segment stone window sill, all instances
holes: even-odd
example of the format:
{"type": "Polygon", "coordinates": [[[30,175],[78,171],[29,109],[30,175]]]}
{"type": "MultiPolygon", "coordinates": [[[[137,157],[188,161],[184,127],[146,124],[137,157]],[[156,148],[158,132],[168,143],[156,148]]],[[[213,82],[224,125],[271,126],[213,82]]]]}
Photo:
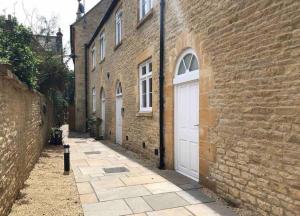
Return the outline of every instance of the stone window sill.
{"type": "Polygon", "coordinates": [[[120,42],[116,45],[115,44],[114,51],[115,51],[122,45],[122,41],[120,42]]]}
{"type": "Polygon", "coordinates": [[[135,115],[138,117],[152,117],[153,116],[153,112],[152,111],[150,112],[139,112],[135,115]]]}
{"type": "Polygon", "coordinates": [[[153,12],[154,14],[153,9],[153,8],[144,16],[146,17],[143,17],[140,21],[139,19],[136,27],[136,29],[139,29],[145,22],[153,17],[153,12]]]}
{"type": "Polygon", "coordinates": [[[105,61],[105,58],[104,58],[98,63],[101,64],[105,61]]]}

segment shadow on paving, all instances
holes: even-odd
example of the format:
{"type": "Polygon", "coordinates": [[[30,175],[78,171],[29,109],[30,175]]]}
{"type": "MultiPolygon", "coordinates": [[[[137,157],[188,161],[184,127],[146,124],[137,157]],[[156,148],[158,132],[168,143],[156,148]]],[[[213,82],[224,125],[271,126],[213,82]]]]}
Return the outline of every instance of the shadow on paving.
{"type": "MultiPolygon", "coordinates": [[[[230,203],[226,203],[227,205],[220,208],[221,202],[219,202],[214,198],[205,194],[198,189],[203,189],[201,183],[195,181],[183,175],[178,173],[173,170],[161,170],[156,167],[154,163],[131,151],[119,145],[113,143],[109,140],[101,140],[101,142],[92,139],[86,134],[70,133],[69,138],[79,138],[79,140],[73,142],[76,144],[80,144],[82,145],[90,143],[98,142],[104,145],[111,150],[141,165],[141,166],[150,170],[164,178],[169,182],[173,184],[182,189],[183,190],[177,193],[184,193],[183,195],[187,196],[188,193],[188,199],[196,200],[199,202],[192,203],[189,205],[198,204],[203,204],[210,211],[217,213],[221,215],[231,216],[237,214],[232,214],[230,209],[237,206],[230,205],[230,203]]],[[[117,172],[125,172],[127,171],[122,171],[124,167],[116,167],[117,172]]],[[[96,150],[95,152],[83,152],[87,155],[96,154],[96,150]]],[[[163,194],[154,194],[154,200],[156,195],[158,197],[164,195],[163,194]]],[[[99,155],[102,153],[97,151],[99,155]]],[[[113,169],[111,168],[105,168],[108,169],[113,169]]]]}

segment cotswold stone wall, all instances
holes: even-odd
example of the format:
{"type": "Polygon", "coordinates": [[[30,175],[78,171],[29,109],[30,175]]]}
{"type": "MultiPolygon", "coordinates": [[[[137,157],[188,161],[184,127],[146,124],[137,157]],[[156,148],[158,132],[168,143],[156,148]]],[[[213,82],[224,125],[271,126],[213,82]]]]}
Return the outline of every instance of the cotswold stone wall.
{"type": "MultiPolygon", "coordinates": [[[[165,122],[166,168],[174,169],[174,90],[173,79],[175,75],[175,66],[181,53],[191,47],[198,57],[200,66],[199,93],[200,100],[199,121],[199,151],[200,182],[211,187],[227,200],[253,211],[253,215],[297,216],[300,211],[300,156],[300,118],[300,0],[241,0],[237,1],[227,0],[166,0],[165,31],[165,122]]],[[[159,0],[154,0],[153,10],[141,24],[137,18],[138,1],[122,0],[112,13],[104,28],[106,39],[106,56],[104,61],[99,61],[99,34],[94,43],[96,50],[97,62],[95,70],[89,69],[88,98],[89,115],[100,117],[101,109],[100,92],[103,87],[106,97],[106,137],[115,141],[115,97],[116,81],[121,81],[123,89],[123,146],[139,153],[157,162],[159,157],[154,154],[159,145],[159,86],[158,82],[159,72],[159,0]],[[138,65],[151,57],[153,64],[153,113],[139,113],[139,77],[138,65]],[[115,47],[115,13],[118,8],[123,9],[123,39],[121,46],[115,47]],[[92,113],[92,87],[96,89],[97,111],[92,113]]]]}
{"type": "Polygon", "coordinates": [[[111,13],[111,15],[104,27],[100,32],[105,31],[106,45],[106,55],[104,61],[100,61],[99,52],[99,33],[89,50],[89,61],[88,106],[89,116],[93,116],[101,117],[101,96],[100,98],[101,89],[105,91],[106,107],[106,119],[105,123],[106,137],[114,142],[116,135],[116,116],[115,112],[116,106],[116,85],[119,80],[121,82],[123,91],[123,103],[124,111],[122,121],[122,145],[131,150],[138,153],[144,157],[148,158],[157,163],[159,156],[155,154],[155,149],[159,149],[159,96],[158,98],[159,60],[159,2],[155,0],[153,11],[151,11],[144,22],[140,22],[137,15],[138,7],[138,0],[121,1],[111,13]],[[152,59],[153,97],[152,112],[146,113],[140,112],[139,97],[139,65],[148,59],[152,59]],[[123,23],[122,44],[116,47],[115,40],[115,14],[118,9],[123,10],[123,23]],[[91,56],[92,46],[96,47],[96,68],[92,71],[91,62],[91,56]],[[93,114],[92,105],[92,89],[94,86],[96,90],[96,98],[97,110],[93,114]]]}
{"type": "MultiPolygon", "coordinates": [[[[75,131],[85,132],[86,128],[86,110],[85,105],[86,107],[85,86],[85,44],[89,42],[95,31],[98,25],[112,1],[113,0],[101,0],[96,6],[86,13],[84,17],[77,21],[71,26],[71,30],[73,35],[74,44],[73,44],[76,57],[75,58],[74,68],[75,74],[75,108],[76,106],[75,113],[75,131]]],[[[74,15],[75,18],[75,12],[74,15]]]]}
{"type": "Polygon", "coordinates": [[[4,65],[0,65],[0,216],[7,215],[11,206],[16,198],[19,190],[23,187],[25,180],[28,178],[29,174],[39,157],[41,152],[49,137],[50,126],[52,125],[52,107],[42,95],[29,89],[16,78],[4,65]]]}
{"type": "MultiPolygon", "coordinates": [[[[174,65],[179,54],[185,49],[190,47],[194,49],[200,60],[200,172],[201,181],[209,183],[220,194],[225,198],[253,211],[253,215],[275,215],[294,216],[299,215],[300,209],[300,66],[300,0],[241,0],[237,1],[217,0],[208,1],[204,0],[167,0],[166,23],[166,92],[170,95],[165,102],[170,114],[166,114],[169,120],[172,121],[172,85],[171,81],[174,75],[174,65]]],[[[173,133],[171,123],[167,130],[167,160],[172,164],[172,139],[173,133]]]]}

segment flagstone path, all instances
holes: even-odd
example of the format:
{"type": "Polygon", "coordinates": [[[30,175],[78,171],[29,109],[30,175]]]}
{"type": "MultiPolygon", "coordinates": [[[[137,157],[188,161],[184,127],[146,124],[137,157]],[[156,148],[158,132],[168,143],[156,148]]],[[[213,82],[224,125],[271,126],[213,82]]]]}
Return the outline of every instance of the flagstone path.
{"type": "Polygon", "coordinates": [[[77,135],[73,134],[69,138],[65,138],[65,142],[71,145],[71,166],[73,170],[78,191],[79,192],[83,210],[86,216],[112,216],[125,215],[148,216],[185,216],[189,215],[206,216],[236,216],[236,214],[228,207],[201,192],[201,185],[194,181],[173,171],[167,170],[162,171],[151,165],[151,163],[145,160],[138,159],[137,155],[125,150],[114,144],[96,141],[91,138],[81,138],[77,135]]]}

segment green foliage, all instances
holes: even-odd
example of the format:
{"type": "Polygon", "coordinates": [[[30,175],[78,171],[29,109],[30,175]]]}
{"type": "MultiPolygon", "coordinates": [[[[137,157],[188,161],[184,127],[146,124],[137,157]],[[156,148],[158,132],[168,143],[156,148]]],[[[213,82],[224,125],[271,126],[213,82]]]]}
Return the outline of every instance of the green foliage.
{"type": "MultiPolygon", "coordinates": [[[[49,98],[52,102],[54,106],[55,119],[57,126],[61,126],[64,122],[64,119],[68,104],[74,102],[74,98],[75,86],[74,82],[75,78],[73,71],[69,71],[67,64],[62,62],[61,56],[46,50],[35,40],[31,30],[19,24],[15,18],[10,21],[5,20],[5,17],[0,16],[0,63],[5,64],[11,64],[14,72],[22,82],[26,83],[30,87],[38,90],[49,98]]],[[[49,22],[44,18],[40,18],[40,22],[35,23],[40,34],[44,34],[46,37],[53,33],[56,25],[56,18],[52,18],[49,22]]]]}
{"type": "Polygon", "coordinates": [[[21,81],[25,82],[28,86],[32,88],[36,88],[37,86],[38,65],[40,61],[37,55],[32,49],[32,34],[30,30],[22,25],[18,24],[17,20],[13,18],[11,22],[6,22],[4,17],[0,17],[0,59],[6,59],[6,63],[10,63],[12,65],[13,71],[18,77],[21,81]]]}
{"type": "Polygon", "coordinates": [[[74,104],[75,90],[75,75],[74,71],[69,71],[67,75],[67,79],[69,80],[67,80],[65,96],[69,104],[72,105],[74,104]]]}
{"type": "Polygon", "coordinates": [[[52,89],[58,90],[62,92],[65,90],[67,82],[68,82],[68,76],[69,70],[67,66],[63,63],[62,64],[60,56],[56,56],[48,52],[49,53],[47,53],[41,57],[42,60],[39,66],[39,70],[40,72],[38,76],[38,81],[39,91],[47,95],[49,90],[52,89]]]}

